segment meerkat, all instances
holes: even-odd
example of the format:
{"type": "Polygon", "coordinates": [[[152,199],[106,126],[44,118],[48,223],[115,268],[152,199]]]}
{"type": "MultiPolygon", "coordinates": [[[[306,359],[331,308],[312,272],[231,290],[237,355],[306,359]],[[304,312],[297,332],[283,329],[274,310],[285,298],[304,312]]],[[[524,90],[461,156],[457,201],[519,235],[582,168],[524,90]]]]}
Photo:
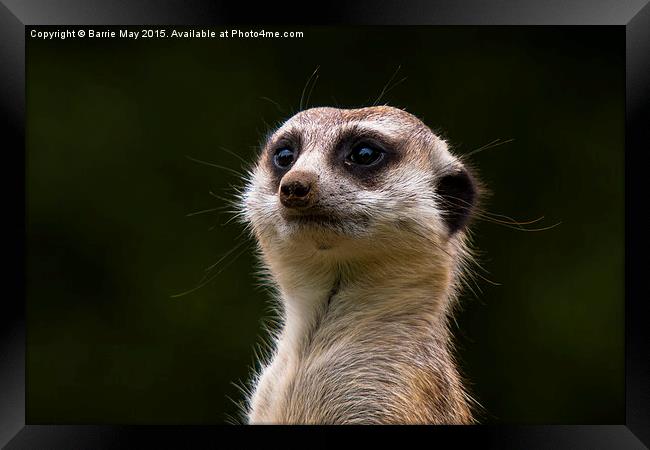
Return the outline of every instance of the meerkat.
{"type": "Polygon", "coordinates": [[[274,351],[254,377],[246,410],[248,424],[474,424],[472,400],[467,393],[453,357],[450,323],[468,256],[467,227],[481,190],[475,177],[457,156],[452,155],[446,142],[412,114],[394,107],[379,106],[356,109],[312,108],[297,113],[269,135],[243,189],[240,202],[243,219],[256,239],[261,260],[278,294],[282,327],[273,335],[274,351]]]}

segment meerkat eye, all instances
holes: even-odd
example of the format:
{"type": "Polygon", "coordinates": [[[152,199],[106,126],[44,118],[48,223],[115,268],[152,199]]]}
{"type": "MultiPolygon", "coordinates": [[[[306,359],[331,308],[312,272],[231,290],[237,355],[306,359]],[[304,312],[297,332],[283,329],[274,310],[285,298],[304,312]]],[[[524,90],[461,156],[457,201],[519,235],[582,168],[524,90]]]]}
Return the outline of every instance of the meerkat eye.
{"type": "Polygon", "coordinates": [[[355,164],[360,165],[371,165],[376,162],[380,160],[383,156],[383,152],[367,145],[360,145],[355,147],[349,155],[348,160],[355,164]]]}
{"type": "Polygon", "coordinates": [[[291,149],[287,147],[283,147],[275,151],[273,159],[274,163],[278,168],[285,169],[289,167],[294,161],[295,156],[295,152],[291,149]]]}

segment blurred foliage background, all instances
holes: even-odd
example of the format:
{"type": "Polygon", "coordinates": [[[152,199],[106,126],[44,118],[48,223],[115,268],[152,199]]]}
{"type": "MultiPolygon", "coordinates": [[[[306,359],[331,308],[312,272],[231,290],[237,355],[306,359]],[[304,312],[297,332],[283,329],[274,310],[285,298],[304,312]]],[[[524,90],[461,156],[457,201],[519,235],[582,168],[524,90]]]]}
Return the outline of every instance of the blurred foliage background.
{"type": "Polygon", "coordinates": [[[231,382],[246,381],[261,332],[260,320],[268,314],[268,293],[255,286],[255,259],[240,226],[221,211],[187,214],[226,205],[218,197],[230,197],[243,164],[225,148],[252,162],[264,132],[297,111],[305,83],[317,66],[320,74],[308,104],[356,107],[371,104],[400,67],[382,102],[409,110],[447,138],[457,153],[467,153],[497,139],[515,141],[474,155],[472,161],[492,193],[486,209],[522,220],[546,216],[538,225],[562,224],[546,232],[523,232],[483,221],[474,222],[474,238],[489,282],[479,279],[474,294],[466,291],[457,323],[458,357],[474,395],[485,406],[484,423],[622,423],[624,419],[624,304],[623,292],[624,172],[624,31],[611,27],[365,27],[357,28],[302,28],[303,39],[105,39],[27,40],[27,216],[28,270],[27,423],[222,423],[237,412],[234,401],[243,397],[231,382]],[[246,243],[223,259],[219,275],[206,286],[178,299],[170,296],[196,286],[206,269],[241,241],[246,243]],[[197,164],[187,156],[227,167],[234,171],[197,164]]]}

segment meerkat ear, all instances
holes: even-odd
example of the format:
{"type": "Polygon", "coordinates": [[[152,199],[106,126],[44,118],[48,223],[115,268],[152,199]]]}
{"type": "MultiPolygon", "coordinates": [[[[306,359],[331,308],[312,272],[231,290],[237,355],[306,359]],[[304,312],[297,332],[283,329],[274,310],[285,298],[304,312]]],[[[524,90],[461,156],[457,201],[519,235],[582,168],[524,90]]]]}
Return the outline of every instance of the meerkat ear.
{"type": "Polygon", "coordinates": [[[442,200],[443,217],[451,236],[465,227],[470,219],[476,203],[478,195],[478,188],[476,180],[465,167],[461,166],[454,169],[440,178],[437,185],[437,194],[442,200]]]}

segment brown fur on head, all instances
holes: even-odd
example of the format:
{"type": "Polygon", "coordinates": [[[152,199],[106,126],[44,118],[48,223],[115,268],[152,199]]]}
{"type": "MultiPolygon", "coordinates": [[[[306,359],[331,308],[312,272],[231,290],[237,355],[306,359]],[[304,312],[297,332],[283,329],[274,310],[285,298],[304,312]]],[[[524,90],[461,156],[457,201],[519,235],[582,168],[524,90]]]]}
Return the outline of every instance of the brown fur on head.
{"type": "Polygon", "coordinates": [[[447,145],[416,117],[402,110],[386,106],[348,110],[329,108],[315,108],[300,112],[288,120],[268,138],[257,165],[251,175],[244,198],[244,215],[264,249],[287,241],[304,240],[307,245],[345,252],[345,245],[351,241],[358,252],[361,241],[375,245],[385,239],[395,241],[395,233],[411,228],[419,229],[442,243],[457,236],[465,227],[477,198],[477,185],[467,168],[447,150],[447,145]],[[367,147],[381,153],[380,159],[369,165],[356,164],[350,160],[350,153],[360,148],[367,147]],[[288,206],[282,200],[291,189],[292,184],[309,186],[309,193],[299,199],[305,204],[288,206]],[[293,152],[293,161],[286,167],[277,166],[276,154],[284,149],[293,152]]]}
{"type": "Polygon", "coordinates": [[[271,274],[282,301],[284,326],[277,338],[275,356],[256,380],[256,393],[250,401],[250,420],[255,422],[328,423],[468,423],[471,419],[464,391],[451,356],[447,326],[467,250],[464,233],[478,196],[477,182],[460,160],[449,152],[447,145],[416,117],[398,108],[380,106],[358,109],[314,108],[297,113],[269,136],[249,177],[241,201],[243,216],[257,240],[264,264],[271,274]],[[318,397],[324,392],[332,392],[332,399],[318,397]]]}

